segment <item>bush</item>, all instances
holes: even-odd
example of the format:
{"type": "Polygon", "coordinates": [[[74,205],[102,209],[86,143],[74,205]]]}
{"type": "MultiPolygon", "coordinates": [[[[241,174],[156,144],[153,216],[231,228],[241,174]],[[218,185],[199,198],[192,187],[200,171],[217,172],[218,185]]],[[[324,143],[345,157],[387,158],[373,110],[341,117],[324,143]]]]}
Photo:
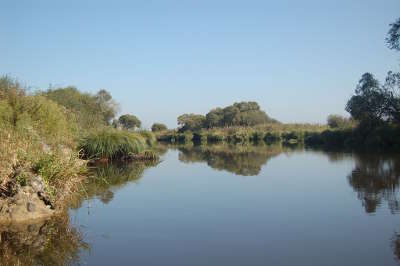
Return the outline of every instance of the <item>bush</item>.
{"type": "Polygon", "coordinates": [[[118,120],[120,125],[122,125],[122,127],[128,130],[132,129],[133,130],[136,128],[140,128],[141,126],[141,122],[136,116],[128,114],[126,114],[121,116],[120,116],[118,120]]]}
{"type": "Polygon", "coordinates": [[[146,150],[149,146],[146,142],[145,138],[139,134],[125,131],[111,130],[104,130],[99,132],[90,134],[81,140],[79,145],[79,149],[81,149],[85,158],[96,159],[105,159],[109,160],[118,159],[123,159],[133,155],[138,154],[146,150]]]}
{"type": "Polygon", "coordinates": [[[154,123],[151,128],[152,132],[158,132],[167,130],[167,126],[161,123],[154,123]]]}
{"type": "Polygon", "coordinates": [[[151,147],[155,146],[156,142],[157,141],[155,136],[152,132],[144,130],[139,130],[141,131],[136,132],[146,140],[146,144],[150,147],[151,147]]]}
{"type": "Polygon", "coordinates": [[[351,127],[353,123],[352,122],[351,120],[342,116],[338,115],[329,115],[327,119],[327,123],[330,128],[340,128],[351,127]]]}

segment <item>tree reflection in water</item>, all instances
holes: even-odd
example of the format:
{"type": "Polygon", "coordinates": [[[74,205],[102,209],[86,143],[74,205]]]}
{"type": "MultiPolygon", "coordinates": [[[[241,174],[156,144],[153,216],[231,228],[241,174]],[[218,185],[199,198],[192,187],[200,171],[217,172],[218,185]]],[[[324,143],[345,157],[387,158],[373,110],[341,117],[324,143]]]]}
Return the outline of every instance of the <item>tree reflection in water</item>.
{"type": "Polygon", "coordinates": [[[357,193],[357,197],[361,200],[366,212],[369,213],[375,213],[377,209],[383,202],[387,202],[388,206],[392,213],[396,213],[400,210],[397,195],[399,188],[400,166],[400,157],[388,157],[376,155],[358,154],[360,155],[354,155],[355,167],[353,171],[349,174],[348,179],[349,183],[357,193]]]}
{"type": "Polygon", "coordinates": [[[79,261],[79,251],[90,249],[88,244],[84,242],[81,233],[74,227],[70,224],[68,215],[66,213],[63,217],[59,217],[46,221],[39,222],[27,225],[16,225],[4,227],[0,227],[0,265],[70,265],[79,261]]]}
{"type": "MultiPolygon", "coordinates": [[[[189,145],[179,146],[174,146],[180,151],[179,160],[185,163],[201,162],[205,162],[212,168],[218,170],[225,170],[237,175],[248,176],[255,176],[259,174],[263,165],[264,165],[272,158],[284,152],[284,150],[280,144],[274,145],[238,145],[221,144],[217,145],[205,145],[193,146],[189,145]]],[[[284,148],[286,150],[292,148],[284,148]]]]}
{"type": "Polygon", "coordinates": [[[72,201],[72,208],[77,208],[81,207],[81,203],[86,199],[90,199],[97,198],[107,205],[114,198],[114,192],[125,185],[130,182],[136,182],[140,179],[147,168],[157,165],[157,162],[136,162],[134,163],[121,163],[99,164],[92,168],[90,177],[84,187],[83,193],[78,193],[72,201]]]}

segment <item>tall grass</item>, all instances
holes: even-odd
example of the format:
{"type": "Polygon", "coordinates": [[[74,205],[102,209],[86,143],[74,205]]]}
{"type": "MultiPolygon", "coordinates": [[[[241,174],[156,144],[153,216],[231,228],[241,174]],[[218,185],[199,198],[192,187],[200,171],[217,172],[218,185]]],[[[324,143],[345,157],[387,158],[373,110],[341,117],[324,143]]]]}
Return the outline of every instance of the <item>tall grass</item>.
{"type": "Polygon", "coordinates": [[[89,134],[80,141],[79,148],[83,153],[83,157],[90,159],[112,160],[117,159],[127,159],[147,151],[151,146],[152,139],[144,134],[143,132],[139,133],[110,129],[109,129],[98,132],[89,134]]]}

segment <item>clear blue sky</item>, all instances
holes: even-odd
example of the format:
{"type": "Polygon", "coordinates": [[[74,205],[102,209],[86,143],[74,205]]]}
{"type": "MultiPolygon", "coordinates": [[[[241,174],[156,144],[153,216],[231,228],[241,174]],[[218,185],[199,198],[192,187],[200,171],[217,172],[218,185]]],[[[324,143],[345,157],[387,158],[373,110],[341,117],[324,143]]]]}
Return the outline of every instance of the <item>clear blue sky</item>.
{"type": "Polygon", "coordinates": [[[156,121],[176,127],[176,117],[183,113],[205,113],[213,107],[228,105],[236,101],[256,100],[269,115],[284,122],[324,122],[327,115],[331,113],[345,114],[344,107],[361,75],[369,70],[382,80],[389,69],[398,70],[400,55],[386,48],[384,40],[389,24],[400,16],[400,0],[324,0],[236,1],[232,0],[142,1],[83,1],[0,0],[0,74],[8,74],[19,79],[32,87],[45,89],[51,84],[58,86],[74,85],[84,91],[94,92],[102,88],[108,89],[121,105],[122,112],[137,114],[147,127],[156,121]]]}

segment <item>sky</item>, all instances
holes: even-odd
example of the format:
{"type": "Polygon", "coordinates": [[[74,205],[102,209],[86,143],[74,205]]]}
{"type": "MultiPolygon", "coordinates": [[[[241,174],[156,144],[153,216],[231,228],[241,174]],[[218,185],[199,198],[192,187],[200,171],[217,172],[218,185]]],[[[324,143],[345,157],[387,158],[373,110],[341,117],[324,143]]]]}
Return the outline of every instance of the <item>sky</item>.
{"type": "Polygon", "coordinates": [[[144,127],[149,127],[154,122],[161,122],[176,128],[176,117],[184,113],[206,113],[212,108],[226,106],[239,101],[257,101],[270,116],[283,122],[299,122],[324,123],[331,113],[346,115],[344,108],[362,74],[369,71],[382,81],[389,70],[398,70],[400,55],[386,47],[385,38],[390,24],[400,16],[400,0],[297,0],[263,1],[241,0],[133,1],[71,0],[67,1],[19,0],[0,0],[0,75],[10,75],[33,89],[46,89],[50,86],[75,86],[83,91],[94,93],[101,89],[107,89],[121,106],[121,114],[130,113],[137,115],[143,122],[144,127]]]}

